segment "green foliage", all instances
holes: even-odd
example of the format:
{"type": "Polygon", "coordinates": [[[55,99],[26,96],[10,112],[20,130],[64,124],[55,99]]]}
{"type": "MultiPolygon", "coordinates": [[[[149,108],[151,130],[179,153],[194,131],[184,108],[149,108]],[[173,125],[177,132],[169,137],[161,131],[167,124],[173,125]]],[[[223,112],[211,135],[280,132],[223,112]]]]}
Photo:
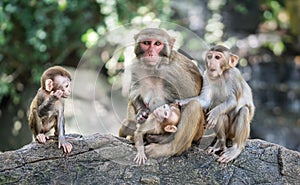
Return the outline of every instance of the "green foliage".
{"type": "Polygon", "coordinates": [[[44,69],[53,65],[70,65],[77,66],[84,51],[91,45],[89,37],[94,36],[90,33],[102,34],[116,26],[125,23],[130,23],[132,19],[139,15],[138,10],[139,7],[146,7],[149,12],[160,15],[168,1],[157,1],[150,3],[145,0],[141,1],[137,0],[130,1],[122,0],[58,0],[1,0],[0,3],[0,101],[6,96],[14,97],[16,103],[18,103],[18,96],[22,91],[24,86],[28,84],[38,84],[40,76],[44,69]],[[162,8],[153,8],[158,5],[162,8]]]}

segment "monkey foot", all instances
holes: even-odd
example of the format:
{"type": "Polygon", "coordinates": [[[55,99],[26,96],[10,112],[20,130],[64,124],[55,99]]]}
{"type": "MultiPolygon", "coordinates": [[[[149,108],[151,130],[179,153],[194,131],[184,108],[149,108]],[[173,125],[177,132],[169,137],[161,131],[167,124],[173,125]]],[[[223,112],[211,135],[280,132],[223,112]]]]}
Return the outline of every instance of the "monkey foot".
{"type": "Polygon", "coordinates": [[[64,151],[64,153],[68,153],[67,154],[71,152],[73,147],[72,144],[64,140],[62,140],[58,142],[58,148],[61,148],[62,147],[64,151]]]}
{"type": "Polygon", "coordinates": [[[224,151],[217,161],[221,163],[227,163],[238,157],[238,156],[241,152],[242,150],[237,147],[238,146],[234,146],[229,148],[228,148],[224,150],[224,151]]]}
{"type": "Polygon", "coordinates": [[[44,135],[45,134],[39,134],[36,136],[36,140],[40,143],[45,144],[47,139],[49,139],[49,137],[44,135]]]}
{"type": "Polygon", "coordinates": [[[210,153],[214,153],[219,152],[223,150],[221,147],[208,147],[206,150],[206,152],[210,154],[210,153]]]}
{"type": "Polygon", "coordinates": [[[146,153],[148,157],[153,158],[166,157],[171,156],[175,154],[175,152],[171,150],[172,146],[171,148],[170,143],[166,144],[157,144],[153,143],[151,144],[146,146],[145,149],[145,153],[146,153]]]}

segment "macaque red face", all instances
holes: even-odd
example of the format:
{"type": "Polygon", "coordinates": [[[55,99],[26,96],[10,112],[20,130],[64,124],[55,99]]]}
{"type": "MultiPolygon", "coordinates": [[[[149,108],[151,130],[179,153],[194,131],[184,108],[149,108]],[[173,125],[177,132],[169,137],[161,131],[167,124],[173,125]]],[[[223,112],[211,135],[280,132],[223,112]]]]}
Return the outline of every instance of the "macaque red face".
{"type": "Polygon", "coordinates": [[[156,65],[159,60],[160,54],[160,53],[164,47],[164,43],[162,41],[154,39],[149,38],[149,39],[142,41],[139,44],[141,48],[144,52],[144,55],[142,56],[144,61],[151,65],[156,65]]]}

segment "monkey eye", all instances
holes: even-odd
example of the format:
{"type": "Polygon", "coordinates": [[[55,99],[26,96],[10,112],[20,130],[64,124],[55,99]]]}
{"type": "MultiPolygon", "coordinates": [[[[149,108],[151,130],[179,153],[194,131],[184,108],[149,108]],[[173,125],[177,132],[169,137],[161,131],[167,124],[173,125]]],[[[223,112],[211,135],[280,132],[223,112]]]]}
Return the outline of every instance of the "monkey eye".
{"type": "Polygon", "coordinates": [[[150,45],[152,43],[149,41],[143,41],[142,43],[146,45],[150,45]]]}
{"type": "Polygon", "coordinates": [[[220,58],[221,60],[221,56],[217,55],[216,54],[215,59],[219,60],[220,58]]]}
{"type": "Polygon", "coordinates": [[[156,46],[160,46],[162,43],[160,41],[156,41],[155,44],[156,46]]]}
{"type": "Polygon", "coordinates": [[[212,55],[207,55],[208,60],[209,59],[212,59],[212,55]]]}

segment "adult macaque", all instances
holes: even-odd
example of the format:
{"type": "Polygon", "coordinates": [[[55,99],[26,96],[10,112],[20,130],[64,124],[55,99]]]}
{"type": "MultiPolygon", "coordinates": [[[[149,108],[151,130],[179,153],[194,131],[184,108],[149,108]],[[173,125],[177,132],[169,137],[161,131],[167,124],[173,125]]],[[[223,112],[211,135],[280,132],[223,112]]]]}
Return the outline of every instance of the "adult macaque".
{"type": "MultiPolygon", "coordinates": [[[[119,135],[123,137],[128,136],[124,132],[131,128],[131,134],[133,134],[137,123],[143,123],[148,117],[150,113],[158,107],[165,104],[169,104],[173,102],[177,99],[198,96],[200,92],[202,84],[202,78],[196,65],[189,59],[173,49],[175,39],[170,36],[164,30],[156,28],[147,28],[135,35],[135,49],[136,59],[129,68],[125,69],[125,73],[130,74],[130,79],[125,79],[130,81],[129,95],[129,99],[127,111],[127,118],[124,122],[119,131],[119,135]]],[[[148,157],[153,157],[170,156],[181,153],[190,147],[193,141],[197,141],[202,137],[204,130],[204,115],[199,102],[196,101],[188,103],[185,107],[182,107],[181,119],[176,132],[171,134],[146,136],[146,141],[151,143],[145,147],[145,152],[148,157]],[[153,143],[153,136],[157,143],[153,143]]]]}
{"type": "Polygon", "coordinates": [[[213,146],[208,148],[208,153],[214,153],[218,151],[223,151],[218,161],[224,163],[226,163],[236,158],[241,152],[244,147],[250,132],[250,123],[254,115],[255,108],[253,102],[251,89],[242,76],[239,70],[235,66],[237,65],[239,57],[229,52],[229,49],[221,45],[217,45],[209,50],[206,55],[206,68],[203,78],[204,79],[202,92],[200,96],[177,101],[179,104],[183,105],[192,100],[196,100],[199,101],[204,109],[208,109],[207,125],[206,126],[207,129],[213,128],[217,136],[217,141],[213,146]],[[227,148],[226,143],[226,139],[232,139],[232,147],[227,148]]]}
{"type": "Polygon", "coordinates": [[[29,124],[31,129],[33,133],[34,138],[40,143],[44,144],[49,137],[46,135],[54,126],[55,130],[54,134],[58,137],[58,148],[62,147],[65,153],[70,153],[72,149],[72,145],[65,139],[64,100],[64,98],[68,98],[71,93],[71,76],[67,70],[62,67],[54,66],[55,67],[48,68],[43,74],[41,78],[41,87],[32,101],[30,108],[29,117],[29,124]]]}
{"type": "Polygon", "coordinates": [[[170,104],[172,105],[165,104],[155,109],[149,116],[146,121],[142,124],[138,124],[136,130],[134,134],[135,146],[137,150],[137,154],[134,160],[137,164],[144,164],[147,158],[144,151],[144,142],[143,138],[145,134],[164,134],[165,132],[172,133],[176,132],[177,131],[177,127],[176,127],[179,122],[180,118],[180,109],[174,104],[170,104]]]}

